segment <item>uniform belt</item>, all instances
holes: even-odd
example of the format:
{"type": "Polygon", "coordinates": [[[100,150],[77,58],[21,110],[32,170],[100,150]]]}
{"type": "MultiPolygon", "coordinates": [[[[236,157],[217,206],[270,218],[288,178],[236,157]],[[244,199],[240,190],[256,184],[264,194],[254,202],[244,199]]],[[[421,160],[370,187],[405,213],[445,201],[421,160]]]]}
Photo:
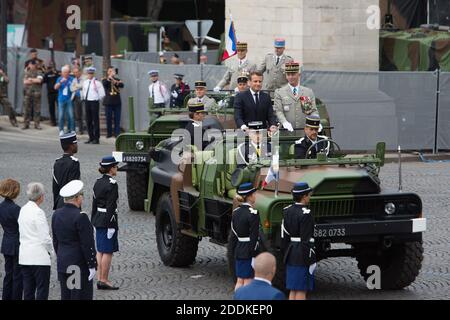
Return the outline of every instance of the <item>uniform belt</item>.
{"type": "Polygon", "coordinates": [[[301,242],[301,238],[299,237],[291,237],[290,240],[292,242],[301,242]]]}
{"type": "Polygon", "coordinates": [[[103,208],[97,208],[98,212],[106,213],[107,211],[107,209],[103,208]]]}
{"type": "Polygon", "coordinates": [[[238,236],[238,241],[241,242],[250,242],[251,238],[250,240],[250,237],[241,237],[243,238],[239,237],[238,236]]]}

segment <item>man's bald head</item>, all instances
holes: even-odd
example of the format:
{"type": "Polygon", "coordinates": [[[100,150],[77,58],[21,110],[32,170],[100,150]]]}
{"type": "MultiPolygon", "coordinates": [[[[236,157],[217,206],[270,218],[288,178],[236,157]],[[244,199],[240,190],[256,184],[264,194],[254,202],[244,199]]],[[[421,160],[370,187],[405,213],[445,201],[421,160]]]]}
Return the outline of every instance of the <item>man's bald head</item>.
{"type": "Polygon", "coordinates": [[[267,252],[265,252],[260,254],[255,258],[254,269],[255,273],[255,277],[263,278],[272,281],[276,271],[276,261],[275,257],[271,254],[267,252]]]}

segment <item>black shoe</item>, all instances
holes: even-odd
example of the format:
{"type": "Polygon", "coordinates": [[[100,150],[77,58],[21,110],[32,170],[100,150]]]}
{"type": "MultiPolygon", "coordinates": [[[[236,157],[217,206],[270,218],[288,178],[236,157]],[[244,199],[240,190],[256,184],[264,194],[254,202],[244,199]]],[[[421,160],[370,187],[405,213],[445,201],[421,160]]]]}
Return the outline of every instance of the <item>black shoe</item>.
{"type": "Polygon", "coordinates": [[[97,289],[100,290],[119,290],[119,287],[112,286],[106,283],[101,282],[97,282],[97,289]]]}
{"type": "Polygon", "coordinates": [[[89,140],[84,143],[86,144],[91,144],[94,142],[91,140],[89,140]]]}
{"type": "Polygon", "coordinates": [[[92,144],[96,144],[96,145],[100,144],[99,141],[100,140],[94,140],[93,139],[92,144]]]}

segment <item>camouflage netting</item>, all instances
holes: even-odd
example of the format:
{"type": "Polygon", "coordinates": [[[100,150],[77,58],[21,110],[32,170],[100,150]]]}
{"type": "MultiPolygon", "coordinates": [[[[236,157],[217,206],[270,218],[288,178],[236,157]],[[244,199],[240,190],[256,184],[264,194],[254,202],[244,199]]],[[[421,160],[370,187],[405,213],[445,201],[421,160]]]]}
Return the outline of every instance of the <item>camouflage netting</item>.
{"type": "Polygon", "coordinates": [[[439,68],[443,71],[450,71],[450,33],[442,31],[436,31],[426,30],[418,28],[404,31],[391,32],[387,31],[380,31],[380,71],[433,71],[439,68]]]}

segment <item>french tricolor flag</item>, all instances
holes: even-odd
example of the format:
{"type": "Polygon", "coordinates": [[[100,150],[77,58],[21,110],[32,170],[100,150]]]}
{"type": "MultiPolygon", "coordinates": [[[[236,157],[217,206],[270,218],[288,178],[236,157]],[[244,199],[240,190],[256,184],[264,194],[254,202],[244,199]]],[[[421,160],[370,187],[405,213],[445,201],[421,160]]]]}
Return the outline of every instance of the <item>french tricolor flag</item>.
{"type": "Polygon", "coordinates": [[[234,24],[231,15],[230,16],[230,26],[227,38],[226,39],[226,47],[223,54],[222,61],[223,61],[237,54],[236,45],[237,44],[236,35],[234,27],[234,24]]]}

